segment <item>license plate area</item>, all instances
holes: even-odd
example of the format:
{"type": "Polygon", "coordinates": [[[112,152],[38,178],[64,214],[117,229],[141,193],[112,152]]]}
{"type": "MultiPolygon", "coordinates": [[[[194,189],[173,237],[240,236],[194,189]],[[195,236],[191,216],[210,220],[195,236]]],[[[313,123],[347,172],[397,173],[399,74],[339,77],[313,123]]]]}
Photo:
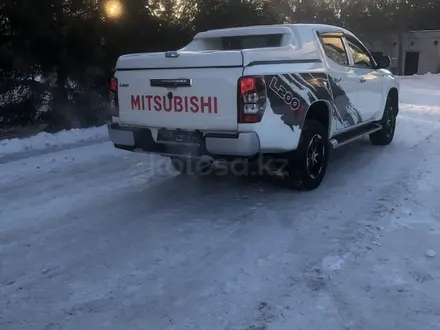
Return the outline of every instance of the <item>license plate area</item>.
{"type": "Polygon", "coordinates": [[[163,129],[159,129],[158,131],[157,142],[162,143],[178,144],[191,145],[201,145],[203,135],[202,132],[198,131],[173,130],[163,129]]]}

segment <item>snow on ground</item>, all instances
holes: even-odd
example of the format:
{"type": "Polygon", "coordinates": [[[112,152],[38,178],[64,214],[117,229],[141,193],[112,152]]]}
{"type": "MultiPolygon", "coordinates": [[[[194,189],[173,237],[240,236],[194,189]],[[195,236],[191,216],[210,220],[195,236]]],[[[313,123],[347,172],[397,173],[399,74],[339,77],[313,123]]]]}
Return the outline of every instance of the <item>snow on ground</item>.
{"type": "Polygon", "coordinates": [[[177,176],[165,158],[129,153],[113,149],[110,141],[9,161],[0,166],[0,329],[177,329],[276,330],[295,329],[416,330],[440,329],[440,221],[438,199],[440,192],[440,81],[438,76],[402,78],[401,110],[394,142],[389,147],[373,147],[364,139],[337,150],[333,155],[325,182],[318,190],[306,194],[288,191],[270,182],[259,182],[231,177],[185,178],[177,176]]]}
{"type": "Polygon", "coordinates": [[[54,146],[65,146],[87,141],[99,140],[108,137],[108,132],[106,126],[103,126],[86,129],[78,129],[64,130],[54,134],[42,132],[32,137],[21,139],[19,138],[0,140],[0,158],[9,155],[32,150],[42,150],[54,146]]]}

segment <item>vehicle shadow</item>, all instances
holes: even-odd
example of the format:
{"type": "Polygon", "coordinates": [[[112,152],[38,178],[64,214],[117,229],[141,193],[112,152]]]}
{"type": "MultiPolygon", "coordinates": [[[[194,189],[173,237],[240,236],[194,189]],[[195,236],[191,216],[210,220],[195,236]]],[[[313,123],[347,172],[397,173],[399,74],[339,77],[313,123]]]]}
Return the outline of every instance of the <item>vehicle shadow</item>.
{"type": "MultiPolygon", "coordinates": [[[[225,214],[230,214],[231,211],[247,209],[263,205],[275,207],[280,207],[287,202],[292,206],[315,201],[320,198],[326,198],[333,191],[332,184],[349,180],[346,176],[356,176],[356,171],[365,164],[366,159],[374,159],[371,150],[372,146],[366,141],[358,141],[337,150],[332,154],[326,177],[322,185],[312,192],[300,192],[294,189],[290,189],[285,180],[275,175],[249,176],[239,176],[223,172],[219,174],[214,171],[210,174],[199,177],[180,175],[175,171],[170,175],[164,175],[155,182],[147,184],[141,180],[134,185],[124,189],[117,194],[123,201],[117,201],[111,209],[121,208],[121,212],[130,208],[130,213],[136,210],[142,213],[159,215],[163,213],[178,213],[180,218],[195,216],[211,215],[216,211],[218,215],[225,214]]],[[[164,163],[162,166],[171,166],[164,163]]]]}

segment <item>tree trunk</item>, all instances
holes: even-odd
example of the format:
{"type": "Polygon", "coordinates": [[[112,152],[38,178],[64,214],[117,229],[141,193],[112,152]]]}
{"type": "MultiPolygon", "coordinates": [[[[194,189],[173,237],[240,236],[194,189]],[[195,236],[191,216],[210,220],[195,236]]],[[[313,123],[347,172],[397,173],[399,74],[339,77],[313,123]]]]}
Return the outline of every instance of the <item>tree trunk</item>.
{"type": "Polygon", "coordinates": [[[400,75],[404,75],[404,65],[403,61],[404,51],[403,44],[404,40],[403,35],[404,37],[404,32],[402,28],[400,28],[398,32],[398,74],[400,75]]]}
{"type": "Polygon", "coordinates": [[[69,106],[68,95],[66,87],[67,79],[67,74],[65,68],[58,68],[57,73],[57,78],[56,87],[54,90],[52,105],[53,122],[50,124],[56,129],[67,129],[71,128],[70,117],[70,111],[69,106]]]}

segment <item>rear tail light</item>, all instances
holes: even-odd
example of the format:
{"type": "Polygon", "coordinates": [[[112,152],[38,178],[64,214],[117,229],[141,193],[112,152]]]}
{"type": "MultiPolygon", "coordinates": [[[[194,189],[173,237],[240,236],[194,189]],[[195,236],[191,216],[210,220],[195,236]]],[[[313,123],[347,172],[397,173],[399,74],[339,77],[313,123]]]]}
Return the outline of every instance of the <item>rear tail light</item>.
{"type": "Polygon", "coordinates": [[[238,82],[238,123],[257,123],[261,121],[267,104],[267,95],[264,77],[258,76],[246,76],[240,78],[238,82]]]}
{"type": "Polygon", "coordinates": [[[118,87],[118,81],[116,77],[112,77],[110,80],[110,91],[114,93],[117,93],[118,87]]]}
{"type": "Polygon", "coordinates": [[[112,117],[119,117],[119,113],[118,94],[118,81],[116,77],[112,77],[110,80],[109,84],[110,94],[109,92],[110,106],[110,113],[112,117]]]}

